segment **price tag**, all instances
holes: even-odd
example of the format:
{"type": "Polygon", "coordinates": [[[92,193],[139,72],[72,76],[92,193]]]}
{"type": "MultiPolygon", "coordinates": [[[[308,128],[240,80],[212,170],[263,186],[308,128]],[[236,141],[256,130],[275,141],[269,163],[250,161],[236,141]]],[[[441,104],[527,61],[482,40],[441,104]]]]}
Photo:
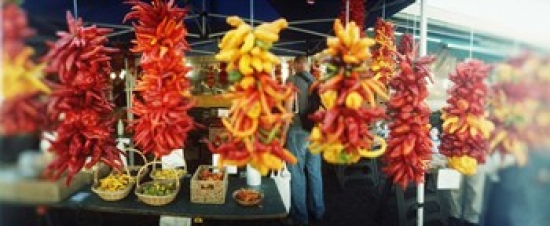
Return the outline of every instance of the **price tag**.
{"type": "Polygon", "coordinates": [[[184,158],[183,149],[175,149],[168,155],[162,157],[161,159],[163,168],[186,167],[186,162],[185,164],[184,158]]]}
{"type": "Polygon", "coordinates": [[[229,110],[227,109],[218,109],[218,117],[222,118],[226,118],[229,117],[229,110]]]}
{"type": "Polygon", "coordinates": [[[437,188],[441,190],[455,190],[460,188],[460,184],[462,177],[462,175],[457,171],[453,169],[439,169],[438,172],[437,184],[437,188]]]}

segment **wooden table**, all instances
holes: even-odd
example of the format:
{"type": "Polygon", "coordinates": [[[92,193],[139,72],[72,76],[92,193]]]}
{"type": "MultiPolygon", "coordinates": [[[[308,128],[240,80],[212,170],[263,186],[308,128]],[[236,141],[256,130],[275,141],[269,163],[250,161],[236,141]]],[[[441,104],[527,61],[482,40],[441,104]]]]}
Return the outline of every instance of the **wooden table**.
{"type": "Polygon", "coordinates": [[[186,178],[182,180],[182,185],[179,194],[173,202],[165,206],[157,207],[150,206],[139,201],[133,192],[129,196],[122,200],[114,202],[110,202],[104,201],[92,192],[90,188],[86,188],[76,193],[65,201],[51,205],[52,207],[103,212],[130,214],[157,215],[163,215],[220,220],[250,220],[273,219],[281,219],[286,217],[287,213],[275,183],[271,178],[263,178],[261,186],[254,187],[264,193],[264,199],[260,206],[250,207],[241,206],[231,197],[234,191],[244,187],[248,187],[244,178],[230,177],[226,197],[225,204],[198,204],[190,202],[190,179],[186,178]]]}

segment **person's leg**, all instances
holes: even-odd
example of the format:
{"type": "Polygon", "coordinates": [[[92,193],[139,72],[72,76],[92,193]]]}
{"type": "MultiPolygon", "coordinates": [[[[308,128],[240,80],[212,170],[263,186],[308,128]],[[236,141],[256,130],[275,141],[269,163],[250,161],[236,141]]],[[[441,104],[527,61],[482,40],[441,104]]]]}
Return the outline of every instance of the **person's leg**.
{"type": "Polygon", "coordinates": [[[306,156],[306,169],[308,177],[308,189],[309,211],[314,215],[313,217],[318,220],[322,219],[325,212],[325,208],[323,186],[323,181],[321,169],[322,160],[320,154],[311,154],[308,149],[306,156]]]}
{"type": "MultiPolygon", "coordinates": [[[[462,197],[463,191],[466,189],[461,186],[459,189],[448,190],[449,198],[449,217],[457,219],[461,219],[462,215],[462,197]]],[[[462,179],[465,180],[464,176],[462,179]]]]}
{"type": "Polygon", "coordinates": [[[486,178],[485,170],[483,165],[478,167],[477,173],[471,176],[465,177],[466,181],[466,193],[464,194],[466,199],[464,210],[464,220],[469,223],[478,224],[482,212],[484,193],[485,184],[486,178]]]}
{"type": "Polygon", "coordinates": [[[308,224],[308,215],[306,197],[306,182],[304,169],[305,165],[307,143],[304,141],[305,137],[300,131],[295,130],[291,128],[288,133],[287,142],[287,148],[296,156],[298,160],[297,164],[288,164],[288,169],[291,174],[291,202],[290,215],[292,219],[298,223],[303,224],[308,224]]]}

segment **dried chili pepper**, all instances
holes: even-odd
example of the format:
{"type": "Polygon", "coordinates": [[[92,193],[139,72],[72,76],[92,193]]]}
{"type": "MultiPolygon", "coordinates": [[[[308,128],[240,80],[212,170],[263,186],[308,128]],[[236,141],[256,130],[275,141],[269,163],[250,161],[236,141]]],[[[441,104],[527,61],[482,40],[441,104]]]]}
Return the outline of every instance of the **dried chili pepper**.
{"type": "Polygon", "coordinates": [[[230,137],[229,141],[216,147],[208,141],[211,152],[220,154],[219,166],[228,165],[242,166],[248,163],[265,175],[270,170],[277,170],[281,168],[284,161],[294,165],[297,160],[289,151],[283,148],[284,140],[284,134],[283,127],[291,121],[292,115],[283,106],[283,102],[291,98],[295,90],[293,86],[280,84],[269,74],[274,65],[279,65],[278,58],[269,52],[269,48],[278,38],[279,31],[287,26],[286,21],[281,19],[270,23],[263,24],[252,30],[250,26],[237,17],[230,17],[226,20],[231,26],[237,27],[225,36],[220,44],[221,51],[215,57],[228,65],[229,80],[233,83],[233,91],[223,96],[233,101],[230,111],[230,117],[222,120],[224,127],[229,131],[230,137]]]}
{"type": "Polygon", "coordinates": [[[454,86],[450,88],[449,93],[450,97],[446,102],[450,104],[443,108],[443,131],[440,149],[441,153],[448,157],[450,166],[458,170],[464,174],[470,175],[475,173],[477,168],[477,163],[484,163],[486,155],[488,151],[488,139],[493,128],[493,124],[485,119],[485,99],[487,95],[487,87],[484,82],[491,67],[478,60],[470,60],[458,65],[455,72],[450,75],[450,80],[454,82],[454,86]],[[468,90],[464,94],[460,91],[463,89],[468,90]]]}
{"type": "Polygon", "coordinates": [[[166,155],[174,150],[184,146],[189,132],[198,126],[186,112],[195,105],[195,101],[190,98],[190,83],[186,77],[191,68],[185,65],[184,58],[184,52],[190,49],[185,39],[187,32],[183,20],[187,13],[186,9],[178,8],[173,1],[167,2],[160,0],[154,0],[150,4],[133,0],[126,3],[132,5],[132,11],[126,15],[125,20],[138,20],[133,24],[136,34],[135,45],[131,52],[142,53],[141,66],[144,74],[138,80],[134,91],[139,93],[139,97],[134,97],[132,101],[133,105],[131,112],[138,117],[129,125],[128,129],[134,131],[134,139],[138,147],[145,153],[152,153],[158,157],[166,155]]]}
{"type": "Polygon", "coordinates": [[[390,85],[395,91],[391,96],[387,107],[388,113],[393,119],[389,126],[390,131],[388,145],[388,152],[384,158],[386,165],[382,170],[391,178],[393,182],[401,186],[402,188],[406,188],[410,182],[420,183],[424,181],[424,175],[427,169],[428,162],[431,158],[431,148],[432,144],[429,135],[429,120],[430,112],[429,108],[425,102],[428,92],[426,85],[426,77],[429,77],[429,65],[435,58],[431,56],[417,58],[417,47],[414,47],[411,36],[407,34],[402,37],[399,50],[402,51],[400,57],[401,61],[400,66],[401,71],[390,81],[390,85]]]}
{"type": "Polygon", "coordinates": [[[50,150],[55,154],[55,160],[48,167],[49,174],[56,178],[67,171],[67,183],[71,182],[72,178],[84,167],[89,168],[101,161],[117,169],[121,166],[119,151],[115,146],[115,140],[112,135],[114,119],[110,118],[113,106],[108,100],[106,91],[109,87],[108,78],[111,71],[108,55],[118,50],[104,46],[107,42],[106,36],[111,30],[93,26],[84,28],[80,19],[75,20],[69,12],[67,12],[67,20],[69,32],[58,32],[59,39],[54,43],[49,43],[50,49],[45,57],[47,64],[47,71],[58,74],[60,83],[54,85],[54,89],[48,102],[47,110],[49,125],[58,135],[52,142],[50,150]],[[85,162],[89,156],[91,161],[85,162]]]}
{"type": "Polygon", "coordinates": [[[385,150],[385,142],[371,134],[367,127],[371,124],[386,117],[384,111],[375,101],[374,95],[380,95],[382,100],[388,94],[385,85],[380,82],[380,76],[373,76],[371,72],[367,70],[366,61],[371,57],[368,48],[375,43],[372,39],[359,37],[360,29],[352,21],[344,28],[339,19],[334,22],[334,30],[337,37],[332,37],[327,39],[328,48],[323,52],[329,56],[323,63],[327,64],[327,73],[321,76],[318,84],[317,84],[322,103],[325,109],[318,111],[309,117],[317,123],[310,136],[311,143],[309,148],[312,153],[322,153],[325,160],[335,164],[349,164],[357,162],[361,157],[374,158],[383,154],[385,150]],[[381,143],[382,148],[372,151],[375,139],[381,143]]]}

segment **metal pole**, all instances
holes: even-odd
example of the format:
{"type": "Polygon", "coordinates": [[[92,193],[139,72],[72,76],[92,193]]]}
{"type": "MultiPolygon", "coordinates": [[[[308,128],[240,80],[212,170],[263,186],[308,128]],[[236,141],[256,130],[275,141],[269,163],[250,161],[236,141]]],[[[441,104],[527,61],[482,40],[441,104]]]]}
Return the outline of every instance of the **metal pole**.
{"type": "MultiPolygon", "coordinates": [[[[421,4],[420,11],[421,9],[420,16],[420,52],[419,51],[420,56],[425,56],[427,53],[427,23],[426,6],[427,0],[421,0],[420,4],[421,4]]],[[[418,185],[417,190],[418,211],[417,212],[417,226],[423,226],[424,218],[424,211],[423,207],[424,203],[424,196],[425,186],[424,181],[418,185]]]]}
{"type": "Polygon", "coordinates": [[[254,26],[254,3],[253,5],[254,0],[250,0],[250,24],[253,28],[254,26]]]}
{"type": "Polygon", "coordinates": [[[75,18],[78,18],[78,0],[73,0],[73,9],[75,18]]]}

